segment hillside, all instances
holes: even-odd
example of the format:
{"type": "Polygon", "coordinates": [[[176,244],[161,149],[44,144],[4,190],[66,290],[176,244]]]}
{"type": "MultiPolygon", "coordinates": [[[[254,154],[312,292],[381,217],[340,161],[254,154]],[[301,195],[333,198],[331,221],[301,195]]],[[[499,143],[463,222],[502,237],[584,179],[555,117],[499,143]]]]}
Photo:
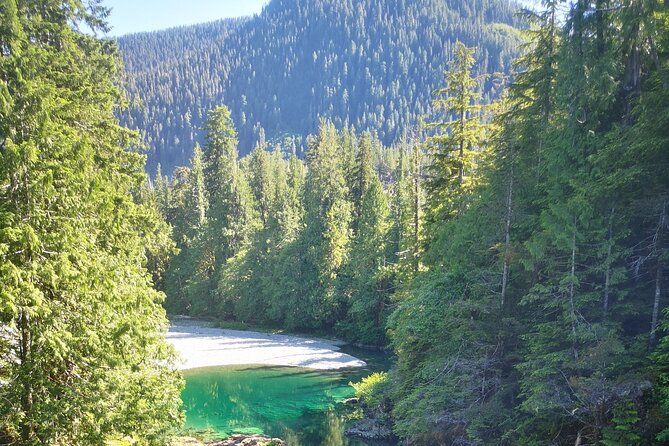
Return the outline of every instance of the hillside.
{"type": "Polygon", "coordinates": [[[512,26],[517,25],[516,7],[504,0],[345,0],[272,0],[259,15],[245,19],[229,20],[121,37],[118,42],[127,68],[127,89],[134,105],[122,118],[123,125],[142,130],[149,152],[148,171],[153,172],[160,161],[164,173],[170,173],[175,166],[188,164],[195,142],[203,142],[201,128],[208,110],[223,103],[229,106],[239,133],[240,154],[248,154],[263,129],[269,141],[295,136],[296,152],[301,152],[303,137],[317,130],[319,116],[329,117],[337,127],[353,126],[358,130],[376,130],[383,143],[392,144],[428,110],[432,91],[443,83],[443,73],[457,39],[478,48],[479,70],[483,72],[507,71],[518,49],[518,38],[512,26]]]}

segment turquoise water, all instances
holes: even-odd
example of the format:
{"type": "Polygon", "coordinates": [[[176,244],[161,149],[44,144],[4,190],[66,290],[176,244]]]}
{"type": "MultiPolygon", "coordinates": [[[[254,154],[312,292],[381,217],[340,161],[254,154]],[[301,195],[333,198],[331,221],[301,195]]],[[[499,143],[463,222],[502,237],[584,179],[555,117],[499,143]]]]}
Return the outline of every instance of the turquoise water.
{"type": "Polygon", "coordinates": [[[347,384],[351,381],[357,381],[375,371],[387,369],[388,359],[381,354],[347,349],[347,352],[366,360],[369,367],[339,371],[317,371],[299,368],[277,367],[256,367],[244,366],[207,368],[185,372],[186,384],[182,397],[186,412],[186,429],[197,431],[207,431],[219,437],[237,433],[260,433],[285,439],[292,446],[357,446],[369,444],[385,446],[393,443],[369,443],[348,439],[344,436],[346,408],[340,402],[354,395],[353,389],[347,384]]]}

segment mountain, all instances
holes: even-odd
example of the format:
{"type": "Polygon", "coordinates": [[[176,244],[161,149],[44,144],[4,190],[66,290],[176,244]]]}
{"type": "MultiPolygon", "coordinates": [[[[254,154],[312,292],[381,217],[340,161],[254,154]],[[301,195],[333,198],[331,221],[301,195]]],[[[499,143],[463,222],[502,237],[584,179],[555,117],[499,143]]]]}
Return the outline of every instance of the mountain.
{"type": "Polygon", "coordinates": [[[124,125],[141,130],[149,151],[148,170],[153,173],[158,162],[168,174],[176,166],[187,164],[196,142],[203,142],[201,129],[208,110],[223,103],[231,109],[239,135],[241,155],[249,152],[263,133],[271,143],[279,141],[299,153],[303,150],[305,136],[316,131],[319,117],[327,117],[338,127],[352,126],[359,130],[374,130],[386,145],[395,142],[429,110],[432,91],[443,84],[443,72],[457,40],[478,48],[479,72],[508,71],[519,45],[517,5],[504,0],[273,0],[257,16],[125,36],[118,39],[127,72],[126,85],[132,106],[121,118],[124,125]]]}

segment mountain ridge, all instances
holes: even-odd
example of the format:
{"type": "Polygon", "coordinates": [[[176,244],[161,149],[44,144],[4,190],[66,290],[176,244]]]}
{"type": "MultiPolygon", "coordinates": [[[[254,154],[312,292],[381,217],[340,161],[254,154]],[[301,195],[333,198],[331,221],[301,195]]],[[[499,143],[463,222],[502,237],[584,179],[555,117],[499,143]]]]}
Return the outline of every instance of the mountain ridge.
{"type": "Polygon", "coordinates": [[[282,146],[294,146],[299,155],[304,149],[305,136],[315,131],[320,117],[332,120],[336,126],[375,131],[386,145],[396,142],[429,110],[432,91],[443,83],[442,74],[456,39],[480,47],[478,58],[480,72],[509,71],[518,41],[514,29],[521,22],[513,15],[518,5],[502,0],[477,0],[470,2],[455,0],[382,1],[362,0],[272,0],[258,15],[125,36],[117,40],[127,68],[126,87],[133,106],[121,118],[124,125],[141,130],[149,148],[147,169],[152,173],[160,162],[164,172],[170,173],[174,167],[187,164],[195,144],[203,142],[201,128],[208,110],[223,102],[231,108],[239,136],[241,156],[249,152],[263,132],[272,143],[282,140],[282,146]]]}

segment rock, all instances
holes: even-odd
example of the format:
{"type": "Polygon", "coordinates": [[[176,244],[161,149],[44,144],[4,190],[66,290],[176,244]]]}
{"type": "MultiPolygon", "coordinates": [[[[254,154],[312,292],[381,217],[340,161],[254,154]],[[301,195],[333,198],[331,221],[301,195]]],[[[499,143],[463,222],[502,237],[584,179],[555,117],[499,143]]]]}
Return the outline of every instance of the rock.
{"type": "Polygon", "coordinates": [[[348,398],[342,401],[342,404],[347,405],[357,405],[359,402],[359,398],[355,397],[351,397],[353,398],[348,398]]]}
{"type": "Polygon", "coordinates": [[[219,442],[212,443],[208,446],[287,446],[287,443],[282,440],[277,438],[273,438],[261,435],[234,435],[219,442]]]}
{"type": "Polygon", "coordinates": [[[392,438],[393,434],[391,428],[385,423],[379,420],[367,418],[353,424],[350,428],[346,430],[345,435],[355,437],[357,437],[369,440],[382,440],[392,438]]]}
{"type": "Polygon", "coordinates": [[[196,439],[197,438],[187,437],[181,437],[174,439],[170,444],[170,446],[203,446],[202,442],[196,439]]]}

